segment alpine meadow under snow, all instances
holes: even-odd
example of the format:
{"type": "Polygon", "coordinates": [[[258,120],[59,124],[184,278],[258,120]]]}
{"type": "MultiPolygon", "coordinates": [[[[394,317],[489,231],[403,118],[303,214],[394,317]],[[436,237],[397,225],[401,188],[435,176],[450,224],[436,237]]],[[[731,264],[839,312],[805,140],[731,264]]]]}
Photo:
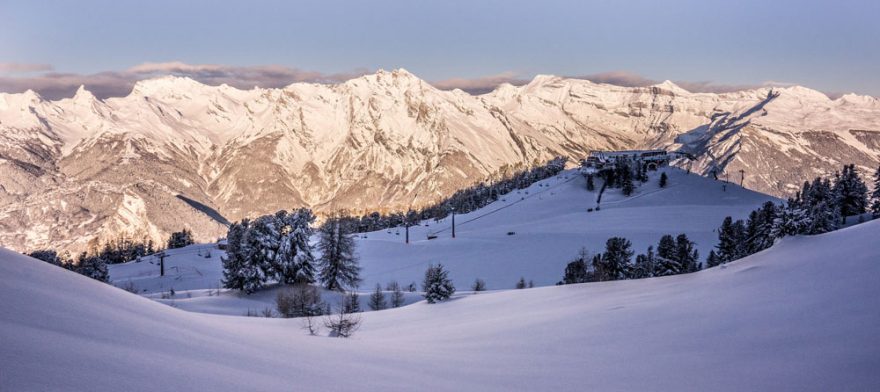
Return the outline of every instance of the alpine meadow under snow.
{"type": "Polygon", "coordinates": [[[821,235],[785,238],[770,249],[723,266],[679,276],[455,295],[452,300],[432,305],[422,302],[401,308],[363,314],[363,325],[358,334],[347,340],[308,336],[297,319],[270,319],[201,314],[175,309],[10,251],[0,249],[0,338],[0,390],[293,390],[530,390],[874,390],[880,383],[880,338],[876,333],[880,320],[880,262],[880,249],[875,245],[880,221],[873,221],[821,235]]]}
{"type": "MultiPolygon", "coordinates": [[[[726,215],[741,220],[764,202],[779,200],[740,187],[666,167],[655,173],[629,197],[624,197],[618,189],[608,189],[602,197],[601,210],[587,212],[596,205],[598,190],[587,192],[584,177],[571,169],[521,190],[504,195],[497,201],[473,212],[456,216],[456,239],[451,238],[451,216],[438,221],[428,220],[410,228],[410,244],[405,244],[406,228],[400,227],[356,235],[356,246],[361,268],[361,292],[394,281],[405,286],[413,282],[420,284],[428,264],[444,264],[458,290],[467,290],[477,278],[485,280],[487,290],[512,289],[521,277],[539,286],[553,285],[561,280],[565,267],[584,247],[591,255],[603,251],[607,238],[620,235],[632,241],[634,251],[643,253],[649,245],[656,245],[662,235],[684,233],[696,243],[701,262],[718,241],[717,229],[726,215]],[[668,173],[669,183],[664,189],[658,186],[660,173],[668,173]],[[429,234],[438,238],[428,240],[429,234]]],[[[242,315],[248,311],[274,307],[275,293],[271,290],[247,296],[227,291],[220,292],[222,277],[221,252],[210,245],[195,245],[185,248],[167,250],[166,277],[159,277],[158,261],[155,257],[109,266],[112,284],[126,286],[183,309],[212,313],[242,315]],[[166,295],[172,288],[177,293],[173,298],[166,295]]]]}

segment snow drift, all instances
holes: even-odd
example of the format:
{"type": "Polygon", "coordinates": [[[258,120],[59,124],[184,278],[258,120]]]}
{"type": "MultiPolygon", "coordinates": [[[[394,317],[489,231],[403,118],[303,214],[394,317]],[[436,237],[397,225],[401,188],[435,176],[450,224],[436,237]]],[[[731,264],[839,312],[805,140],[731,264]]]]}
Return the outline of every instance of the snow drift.
{"type": "Polygon", "coordinates": [[[880,248],[876,247],[880,220],[817,236],[788,238],[774,247],[723,267],[671,277],[461,295],[441,305],[416,304],[399,309],[364,314],[364,328],[350,340],[306,336],[297,320],[236,317],[187,313],[6,250],[0,251],[0,390],[384,390],[818,390],[876,390],[880,384],[880,298],[880,248]]]}

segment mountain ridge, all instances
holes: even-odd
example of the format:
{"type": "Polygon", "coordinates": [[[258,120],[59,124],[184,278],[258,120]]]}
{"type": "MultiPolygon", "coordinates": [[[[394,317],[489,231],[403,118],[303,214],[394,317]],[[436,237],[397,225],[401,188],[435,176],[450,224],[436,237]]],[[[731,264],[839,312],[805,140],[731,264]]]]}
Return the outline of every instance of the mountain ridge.
{"type": "Polygon", "coordinates": [[[210,86],[186,77],[168,76],[140,81],[128,96],[99,99],[83,87],[73,97],[48,102],[34,92],[0,95],[0,202],[0,244],[22,250],[49,246],[81,250],[87,243],[125,232],[141,231],[155,240],[187,224],[201,241],[223,236],[225,227],[177,196],[183,196],[231,220],[305,205],[324,213],[341,209],[359,212],[375,210],[403,210],[429,204],[460,189],[561,155],[578,160],[594,149],[666,148],[687,150],[697,157],[692,169],[702,174],[720,172],[735,176],[744,170],[744,186],[781,197],[796,190],[802,181],[838,169],[841,164],[854,162],[864,170],[876,167],[880,153],[880,103],[873,97],[846,95],[833,100],[820,92],[802,87],[765,88],[728,93],[690,93],[669,81],[646,87],[623,87],[543,74],[522,86],[503,85],[481,96],[439,89],[404,69],[372,73],[337,84],[294,83],[282,88],[239,89],[225,85],[210,86]]]}

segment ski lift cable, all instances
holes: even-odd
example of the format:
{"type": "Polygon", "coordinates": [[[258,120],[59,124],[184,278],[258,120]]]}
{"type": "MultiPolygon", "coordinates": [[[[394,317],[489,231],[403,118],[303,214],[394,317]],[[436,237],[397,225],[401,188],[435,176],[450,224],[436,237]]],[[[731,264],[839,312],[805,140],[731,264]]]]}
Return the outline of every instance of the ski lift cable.
{"type": "MultiPolygon", "coordinates": [[[[565,184],[574,180],[578,177],[572,175],[572,178],[561,182],[546,188],[546,189],[539,191],[524,197],[520,200],[515,201],[508,204],[497,209],[490,211],[486,213],[456,224],[456,226],[461,226],[497,212],[510,207],[514,205],[522,202],[526,200],[542,194],[551,190],[561,185],[565,184]]],[[[451,229],[451,227],[447,227],[430,233],[432,235],[436,235],[443,232],[447,231],[451,229]]],[[[510,193],[506,194],[509,195],[510,193]]]]}

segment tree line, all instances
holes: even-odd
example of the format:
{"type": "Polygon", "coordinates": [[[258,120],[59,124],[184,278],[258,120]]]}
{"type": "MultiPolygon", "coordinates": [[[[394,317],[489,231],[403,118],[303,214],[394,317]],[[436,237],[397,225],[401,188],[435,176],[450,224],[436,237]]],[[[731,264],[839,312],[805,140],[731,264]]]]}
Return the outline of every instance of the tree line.
{"type": "Polygon", "coordinates": [[[432,219],[437,220],[447,217],[451,211],[461,214],[476,210],[496,201],[503,195],[519,189],[525,189],[536,182],[558,175],[564,168],[568,158],[558,157],[548,161],[544,164],[527,170],[520,171],[512,175],[496,181],[488,183],[482,182],[478,184],[458,191],[441,201],[418,210],[410,210],[406,212],[396,212],[385,214],[374,212],[360,216],[352,216],[343,211],[335,217],[348,233],[370,232],[403,225],[413,224],[419,221],[432,219]]]}
{"type": "MultiPolygon", "coordinates": [[[[819,178],[805,182],[801,190],[783,204],[779,205],[769,201],[750,213],[746,220],[734,220],[728,215],[717,230],[718,242],[706,257],[705,267],[712,267],[727,263],[767,249],[779,238],[792,235],[809,235],[825,233],[838,229],[847,222],[847,217],[858,216],[861,222],[863,213],[870,211],[874,218],[880,218],[880,168],[873,174],[874,191],[870,194],[855,165],[849,164],[830,178],[819,178]]],[[[568,284],[674,275],[699,271],[705,265],[700,260],[695,245],[684,233],[677,236],[663,235],[656,248],[649,246],[646,253],[637,255],[634,260],[630,241],[621,237],[614,237],[607,240],[604,252],[590,256],[586,249],[582,249],[578,257],[567,264],[562,280],[556,284],[568,284]]]]}

